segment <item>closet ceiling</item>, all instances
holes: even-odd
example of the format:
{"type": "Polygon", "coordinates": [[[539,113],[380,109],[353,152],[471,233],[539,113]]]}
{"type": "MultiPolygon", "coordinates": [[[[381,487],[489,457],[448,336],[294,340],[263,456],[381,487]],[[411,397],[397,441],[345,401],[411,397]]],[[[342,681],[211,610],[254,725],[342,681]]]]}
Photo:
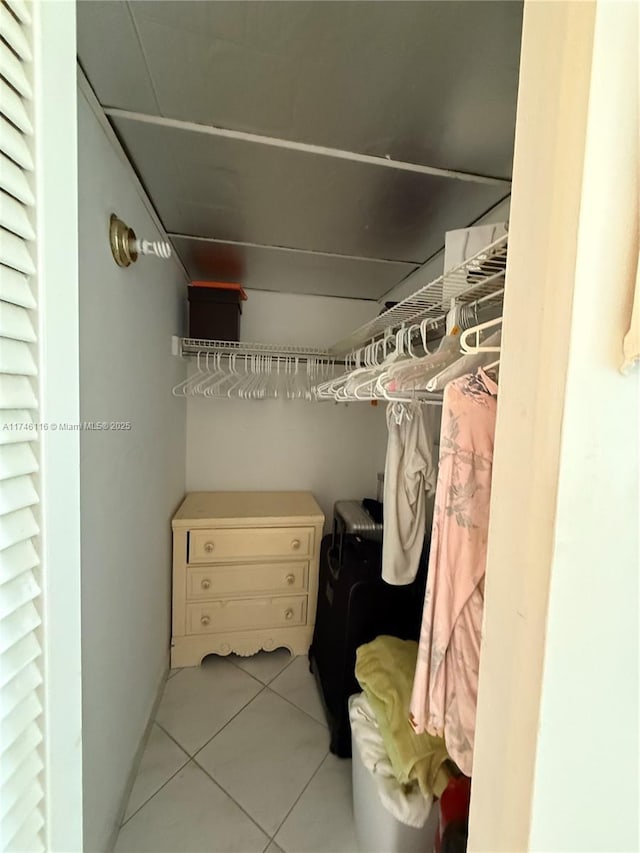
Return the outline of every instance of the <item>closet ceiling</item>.
{"type": "Polygon", "coordinates": [[[242,281],[248,288],[378,300],[443,246],[445,230],[469,225],[510,193],[522,8],[521,2],[453,2],[262,2],[195,2],[83,0],[77,4],[79,61],[124,146],[191,278],[242,281]]]}

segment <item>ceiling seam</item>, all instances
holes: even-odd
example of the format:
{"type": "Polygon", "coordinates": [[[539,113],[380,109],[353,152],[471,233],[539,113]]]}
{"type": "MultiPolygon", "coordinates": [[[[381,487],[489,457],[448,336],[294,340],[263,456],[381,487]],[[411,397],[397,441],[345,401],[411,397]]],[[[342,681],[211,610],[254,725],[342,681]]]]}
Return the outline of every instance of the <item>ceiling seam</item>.
{"type": "Polygon", "coordinates": [[[106,114],[111,117],[206,135],[221,137],[233,140],[297,151],[301,153],[305,153],[381,167],[467,182],[511,188],[511,181],[503,178],[445,169],[397,160],[382,156],[362,154],[345,150],[236,130],[146,114],[117,108],[105,108],[106,114]]]}
{"type": "Polygon", "coordinates": [[[288,290],[283,290],[269,289],[252,285],[246,285],[246,292],[256,291],[264,293],[269,293],[304,298],[308,297],[329,299],[333,300],[338,299],[343,299],[349,301],[362,301],[374,303],[378,303],[382,297],[373,297],[350,296],[335,294],[329,294],[325,292],[317,292],[301,293],[300,291],[288,290]]]}
{"type": "Polygon", "coordinates": [[[167,237],[220,244],[279,251],[295,254],[305,254],[331,258],[385,264],[402,264],[412,266],[416,268],[422,265],[422,261],[399,259],[383,258],[362,256],[331,252],[320,250],[307,249],[246,241],[200,236],[168,231],[167,237]]]}
{"type": "MultiPolygon", "coordinates": [[[[150,85],[159,115],[162,115],[162,110],[160,104],[159,98],[147,58],[146,53],[138,27],[130,5],[130,0],[126,0],[126,6],[131,22],[140,50],[147,73],[149,79],[150,85]]],[[[104,104],[102,109],[105,109],[104,104]]]]}

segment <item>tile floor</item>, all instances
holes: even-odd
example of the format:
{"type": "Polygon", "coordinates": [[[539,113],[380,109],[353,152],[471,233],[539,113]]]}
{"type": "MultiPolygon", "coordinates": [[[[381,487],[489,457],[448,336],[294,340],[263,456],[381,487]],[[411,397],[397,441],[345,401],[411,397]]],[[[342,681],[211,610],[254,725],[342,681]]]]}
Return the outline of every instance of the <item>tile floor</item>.
{"type": "Polygon", "coordinates": [[[358,849],[353,825],[351,787],[351,762],[328,754],[329,736],[313,675],[309,674],[307,657],[292,658],[284,649],[249,657],[207,658],[201,667],[171,671],[142,759],[114,853],[293,853],[355,853],[358,849]]]}

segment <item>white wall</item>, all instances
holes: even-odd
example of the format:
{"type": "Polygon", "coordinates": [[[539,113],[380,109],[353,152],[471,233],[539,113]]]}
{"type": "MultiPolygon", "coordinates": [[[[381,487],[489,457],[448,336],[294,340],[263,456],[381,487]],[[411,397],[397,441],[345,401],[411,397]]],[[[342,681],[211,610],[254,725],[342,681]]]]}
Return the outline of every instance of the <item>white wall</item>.
{"type": "Polygon", "coordinates": [[[170,519],[184,494],[185,450],[185,402],[171,396],[171,387],[184,377],[184,365],[171,354],[170,337],[181,332],[185,281],[180,265],[147,257],[126,270],[116,267],[108,243],[108,216],[114,211],[142,236],[153,240],[161,236],[142,200],[134,174],[92,109],[90,96],[81,90],[79,97],[80,393],[82,421],[131,421],[131,431],[85,431],[81,433],[82,629],[85,850],[91,853],[107,849],[118,820],[128,777],[168,662],[170,595],[170,519]]]}
{"type": "MultiPolygon", "coordinates": [[[[187,408],[187,490],[311,490],[317,498],[330,525],[334,500],[376,496],[376,473],[384,469],[387,433],[383,406],[374,407],[367,403],[336,404],[329,402],[210,400],[190,397],[187,408]]],[[[244,305],[241,329],[242,340],[326,347],[377,313],[377,303],[355,300],[281,294],[249,290],[249,300],[244,305]]]]}

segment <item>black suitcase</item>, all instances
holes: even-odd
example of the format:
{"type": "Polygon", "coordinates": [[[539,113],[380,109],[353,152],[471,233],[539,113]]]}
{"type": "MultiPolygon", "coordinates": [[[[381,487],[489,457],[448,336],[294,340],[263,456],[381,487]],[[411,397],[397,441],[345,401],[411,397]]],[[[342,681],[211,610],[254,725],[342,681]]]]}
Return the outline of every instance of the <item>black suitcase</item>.
{"type": "Polygon", "coordinates": [[[319,575],[318,602],[313,639],[309,653],[310,669],[314,673],[322,699],[331,735],[330,751],[341,757],[349,757],[351,753],[351,737],[347,703],[350,695],[360,691],[354,672],[357,648],[382,634],[396,636],[402,639],[418,639],[424,600],[428,546],[424,548],[416,580],[408,586],[391,586],[381,579],[382,544],[346,534],[342,539],[340,550],[332,545],[333,536],[326,536],[322,539],[319,575]]]}

